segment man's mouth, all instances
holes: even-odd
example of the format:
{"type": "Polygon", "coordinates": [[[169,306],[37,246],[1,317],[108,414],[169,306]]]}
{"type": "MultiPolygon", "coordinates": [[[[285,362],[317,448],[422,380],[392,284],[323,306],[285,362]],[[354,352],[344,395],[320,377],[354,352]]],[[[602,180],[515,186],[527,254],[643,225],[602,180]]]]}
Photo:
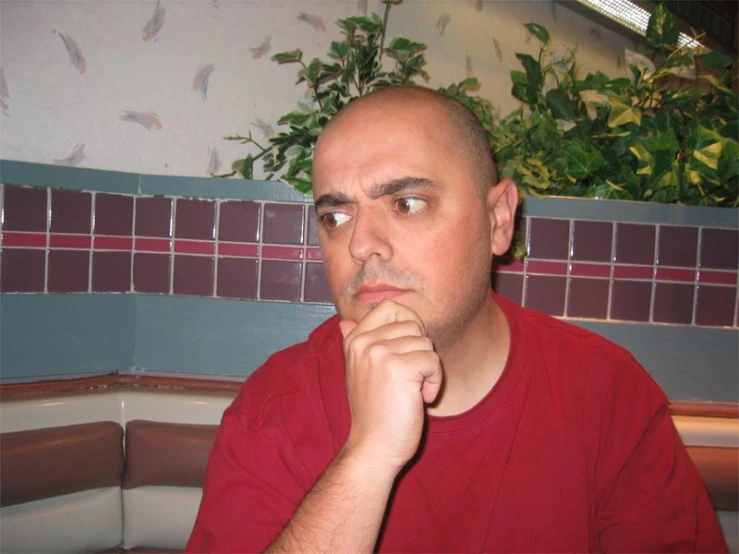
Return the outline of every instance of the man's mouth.
{"type": "Polygon", "coordinates": [[[393,285],[381,283],[376,283],[372,284],[365,284],[359,287],[354,296],[361,302],[373,304],[378,303],[386,299],[394,298],[407,292],[407,289],[400,288],[393,285]]]}

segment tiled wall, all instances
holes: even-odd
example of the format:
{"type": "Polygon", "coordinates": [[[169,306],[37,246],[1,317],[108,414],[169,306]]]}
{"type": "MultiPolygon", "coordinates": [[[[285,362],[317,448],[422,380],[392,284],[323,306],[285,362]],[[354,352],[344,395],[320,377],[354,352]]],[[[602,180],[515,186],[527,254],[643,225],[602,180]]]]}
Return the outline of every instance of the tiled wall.
{"type": "MultiPolygon", "coordinates": [[[[300,302],[331,302],[317,244],[314,212],[308,204],[237,200],[217,200],[129,195],[6,185],[2,186],[3,221],[0,254],[0,291],[8,293],[40,293],[135,292],[300,302]]],[[[532,216],[521,220],[521,230],[530,252],[525,261],[498,266],[494,286],[502,294],[524,305],[559,317],[729,327],[737,327],[737,287],[739,236],[737,229],[561,219],[532,216]]]]}

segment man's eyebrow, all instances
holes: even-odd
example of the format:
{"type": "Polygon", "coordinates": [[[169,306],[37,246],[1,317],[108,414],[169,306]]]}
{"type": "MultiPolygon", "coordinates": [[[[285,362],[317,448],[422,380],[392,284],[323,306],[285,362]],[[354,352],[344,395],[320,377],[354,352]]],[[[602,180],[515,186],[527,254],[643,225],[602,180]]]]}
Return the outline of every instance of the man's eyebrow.
{"type": "Polygon", "coordinates": [[[350,203],[349,197],[341,193],[329,193],[321,196],[314,201],[314,208],[316,212],[323,208],[335,207],[344,205],[350,203]]]}
{"type": "Polygon", "coordinates": [[[437,190],[439,187],[437,183],[428,179],[417,177],[404,177],[389,182],[376,185],[371,189],[370,194],[371,198],[378,198],[383,196],[392,195],[409,190],[437,190]]]}

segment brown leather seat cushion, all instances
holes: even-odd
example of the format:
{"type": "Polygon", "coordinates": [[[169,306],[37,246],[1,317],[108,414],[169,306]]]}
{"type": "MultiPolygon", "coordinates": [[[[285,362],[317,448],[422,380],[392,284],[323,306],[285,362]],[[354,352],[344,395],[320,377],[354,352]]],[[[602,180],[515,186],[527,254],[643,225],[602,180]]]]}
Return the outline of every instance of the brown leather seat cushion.
{"type": "Polygon", "coordinates": [[[218,425],[177,424],[138,420],[128,422],[126,429],[126,466],[123,487],[127,489],[140,486],[152,485],[202,487],[208,458],[216,435],[218,425]]]}
{"type": "Polygon", "coordinates": [[[688,446],[688,451],[700,474],[705,484],[715,510],[739,510],[739,449],[726,447],[714,447],[688,446]]]}
{"type": "Polygon", "coordinates": [[[96,422],[84,424],[5,433],[0,434],[0,505],[5,506],[102,487],[120,485],[123,472],[123,430],[119,424],[112,422],[96,422]]]}

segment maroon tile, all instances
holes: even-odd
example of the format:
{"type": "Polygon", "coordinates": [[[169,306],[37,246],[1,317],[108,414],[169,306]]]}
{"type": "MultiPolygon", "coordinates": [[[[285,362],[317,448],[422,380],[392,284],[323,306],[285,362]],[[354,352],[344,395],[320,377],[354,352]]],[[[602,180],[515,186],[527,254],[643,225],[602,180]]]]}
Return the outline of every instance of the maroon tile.
{"type": "Polygon", "coordinates": [[[260,281],[261,289],[260,298],[270,300],[276,300],[299,301],[300,297],[300,290],[302,266],[301,262],[263,260],[261,266],[261,272],[260,281]]]}
{"type": "Polygon", "coordinates": [[[622,223],[617,223],[615,256],[615,261],[619,263],[653,265],[654,261],[654,252],[656,231],[654,225],[622,223]]]}
{"type": "Polygon", "coordinates": [[[166,237],[168,238],[172,236],[172,199],[164,197],[137,197],[136,202],[135,231],[136,236],[155,237],[166,237]]]}
{"type": "Polygon", "coordinates": [[[658,282],[655,286],[655,290],[653,316],[653,321],[663,323],[688,324],[692,323],[694,292],[696,286],[684,284],[658,282]]]}
{"type": "Polygon", "coordinates": [[[259,236],[260,204],[255,202],[241,201],[223,201],[220,205],[220,213],[218,237],[220,241],[247,242],[258,242],[259,236]]]}
{"type": "Polygon", "coordinates": [[[537,218],[531,218],[529,225],[529,243],[528,252],[530,257],[549,259],[558,259],[565,260],[568,258],[569,248],[570,221],[561,219],[537,218]]]}
{"type": "Polygon", "coordinates": [[[133,278],[133,284],[135,292],[168,294],[170,290],[170,265],[171,256],[167,254],[141,253],[134,253],[133,278]]]}
{"type": "Polygon", "coordinates": [[[5,185],[4,190],[4,215],[3,230],[46,232],[47,228],[47,188],[25,187],[5,185]]]}
{"type": "Polygon", "coordinates": [[[644,322],[649,321],[652,289],[652,283],[647,281],[616,280],[612,282],[610,319],[633,321],[640,321],[644,322]]]}
{"type": "Polygon", "coordinates": [[[552,315],[558,316],[564,314],[566,287],[566,277],[561,277],[530,275],[526,275],[526,289],[524,295],[524,305],[529,308],[552,315]]]}
{"type": "Polygon", "coordinates": [[[0,292],[44,292],[46,254],[45,250],[13,249],[3,249],[0,253],[2,258],[0,267],[2,272],[0,276],[0,292]]]}
{"type": "Polygon", "coordinates": [[[332,303],[333,301],[328,282],[326,278],[324,264],[322,263],[306,263],[306,270],[304,300],[307,302],[315,302],[332,303]]]}
{"type": "Polygon", "coordinates": [[[176,255],[174,262],[174,269],[173,290],[174,294],[202,296],[213,296],[214,272],[214,258],[210,257],[198,256],[176,255]]]}
{"type": "Polygon", "coordinates": [[[255,259],[241,258],[231,258],[223,257],[218,259],[217,296],[224,297],[253,299],[257,297],[258,267],[258,261],[255,259]]]}
{"type": "Polygon", "coordinates": [[[572,260],[607,262],[612,259],[612,245],[613,223],[609,222],[593,221],[574,221],[573,226],[572,260]]]}
{"type": "Polygon", "coordinates": [[[215,206],[215,202],[208,200],[187,199],[179,198],[176,202],[175,229],[175,237],[179,238],[200,239],[214,239],[215,206]]]}
{"type": "Polygon", "coordinates": [[[696,267],[697,257],[698,227],[672,226],[665,225],[660,227],[659,233],[658,246],[657,264],[663,266],[696,267]]]}
{"type": "Polygon", "coordinates": [[[84,292],[88,291],[89,286],[90,252],[77,250],[50,250],[48,261],[48,291],[61,293],[84,292]]]}
{"type": "Polygon", "coordinates": [[[308,214],[307,233],[307,244],[313,246],[319,245],[318,232],[318,227],[317,216],[313,207],[309,206],[307,209],[308,214]]]}
{"type": "Polygon", "coordinates": [[[493,287],[496,292],[502,296],[518,304],[522,304],[523,280],[523,275],[514,273],[497,272],[493,274],[493,287]]]}
{"type": "Polygon", "coordinates": [[[275,244],[292,244],[296,245],[303,244],[303,235],[304,223],[303,218],[304,210],[304,206],[300,204],[285,204],[267,203],[264,208],[263,237],[261,242],[275,244]]]}
{"type": "Polygon", "coordinates": [[[131,285],[131,266],[132,260],[130,252],[93,252],[92,285],[93,292],[126,292],[130,291],[131,285]]]}
{"type": "Polygon", "coordinates": [[[569,285],[567,316],[571,317],[595,319],[606,319],[608,312],[608,297],[610,285],[609,281],[605,279],[571,278],[569,285]]]}
{"type": "Polygon", "coordinates": [[[92,198],[90,193],[70,190],[51,190],[51,221],[50,230],[53,232],[76,233],[90,233],[92,216],[92,198]]]}
{"type": "Polygon", "coordinates": [[[700,285],[697,290],[697,298],[695,318],[696,325],[719,326],[733,326],[734,309],[737,299],[737,289],[733,287],[710,286],[700,285]]]}
{"type": "Polygon", "coordinates": [[[701,232],[700,266],[706,268],[711,268],[735,270],[739,267],[739,230],[731,229],[725,229],[703,228],[701,232]]]}
{"type": "Polygon", "coordinates": [[[113,194],[97,193],[95,200],[95,233],[106,235],[131,236],[133,228],[133,197],[119,194],[113,194]]]}

